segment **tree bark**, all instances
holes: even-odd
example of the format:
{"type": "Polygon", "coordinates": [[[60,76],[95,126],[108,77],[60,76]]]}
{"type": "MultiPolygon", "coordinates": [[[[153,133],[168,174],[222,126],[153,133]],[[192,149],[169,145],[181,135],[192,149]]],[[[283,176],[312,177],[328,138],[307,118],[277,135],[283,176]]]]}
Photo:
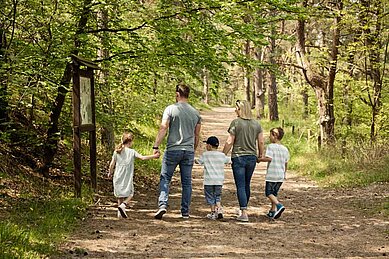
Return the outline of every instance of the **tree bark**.
{"type": "Polygon", "coordinates": [[[3,65],[7,63],[7,57],[6,50],[7,46],[6,39],[6,33],[4,29],[0,27],[0,82],[0,129],[3,130],[6,128],[6,124],[9,120],[8,113],[8,106],[7,79],[7,74],[6,69],[3,65]]]}
{"type": "MultiPolygon", "coordinates": [[[[264,99],[265,93],[265,89],[263,82],[264,82],[263,77],[263,69],[259,67],[258,66],[255,70],[254,75],[254,83],[253,81],[255,92],[255,102],[256,118],[261,119],[259,118],[263,118],[264,114],[265,98],[264,99]]],[[[263,57],[261,49],[257,48],[255,52],[255,57],[258,62],[261,62],[263,57]]]]}
{"type": "MultiPolygon", "coordinates": [[[[246,95],[246,100],[251,102],[251,86],[250,81],[249,72],[247,68],[244,68],[244,87],[246,95]]],[[[244,52],[247,57],[251,56],[250,55],[250,41],[248,40],[246,40],[244,52]]]]}
{"type": "Polygon", "coordinates": [[[203,70],[203,90],[204,102],[205,104],[209,104],[209,73],[207,69],[205,67],[203,70]]]}
{"type": "Polygon", "coordinates": [[[270,76],[270,82],[268,92],[268,99],[269,115],[269,119],[272,121],[277,121],[279,120],[278,107],[278,95],[276,76],[274,70],[277,66],[275,58],[276,52],[275,31],[274,25],[272,28],[272,36],[270,39],[270,56],[269,54],[270,64],[271,64],[273,69],[272,68],[269,72],[270,76]]]}

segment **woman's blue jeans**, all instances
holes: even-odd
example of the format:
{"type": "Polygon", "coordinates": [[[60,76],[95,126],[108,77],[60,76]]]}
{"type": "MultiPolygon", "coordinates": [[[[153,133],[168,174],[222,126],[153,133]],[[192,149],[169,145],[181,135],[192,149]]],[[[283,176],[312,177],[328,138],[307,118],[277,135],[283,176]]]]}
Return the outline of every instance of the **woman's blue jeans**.
{"type": "Polygon", "coordinates": [[[256,166],[256,161],[257,157],[253,155],[246,155],[248,156],[243,156],[232,158],[232,166],[233,174],[237,191],[237,196],[239,204],[241,210],[243,209],[247,209],[248,204],[250,197],[250,184],[252,176],[256,166]]]}
{"type": "Polygon", "coordinates": [[[161,171],[160,178],[160,193],[158,203],[159,208],[168,208],[168,200],[170,183],[174,172],[178,165],[180,169],[181,182],[182,190],[181,207],[181,211],[182,215],[189,215],[189,209],[191,201],[192,187],[192,169],[194,161],[194,151],[178,150],[174,150],[170,151],[165,151],[163,158],[161,171]]]}

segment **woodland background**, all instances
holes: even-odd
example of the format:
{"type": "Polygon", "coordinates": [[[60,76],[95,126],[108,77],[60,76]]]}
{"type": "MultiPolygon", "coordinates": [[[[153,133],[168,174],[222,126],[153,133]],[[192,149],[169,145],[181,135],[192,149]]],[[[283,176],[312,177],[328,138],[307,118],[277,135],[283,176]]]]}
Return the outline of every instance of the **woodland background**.
{"type": "MultiPolygon", "coordinates": [[[[95,89],[98,157],[98,175],[103,178],[113,149],[123,131],[132,131],[136,137],[135,147],[144,154],[150,153],[164,107],[174,101],[174,91],[176,83],[185,82],[192,87],[190,102],[200,110],[219,105],[234,105],[236,99],[246,99],[252,102],[254,113],[268,131],[271,126],[283,126],[287,131],[286,142],[293,153],[292,168],[331,185],[368,184],[372,182],[388,182],[389,149],[387,145],[389,136],[388,47],[389,41],[388,0],[370,0],[233,0],[172,1],[160,0],[67,1],[57,0],[3,0],[0,5],[0,152],[3,162],[0,166],[2,217],[7,217],[20,208],[32,210],[31,200],[39,199],[48,202],[65,202],[62,207],[74,209],[74,214],[82,213],[88,201],[71,200],[72,158],[71,55],[77,55],[95,62],[100,68],[96,73],[95,89]]],[[[159,160],[140,164],[140,171],[148,171],[147,177],[158,175],[159,160]]],[[[11,221],[2,223],[2,239],[11,228],[17,233],[23,233],[11,221]]],[[[83,139],[83,159],[88,160],[88,143],[86,135],[83,139]]],[[[88,172],[88,163],[83,163],[83,171],[88,172]]]]}

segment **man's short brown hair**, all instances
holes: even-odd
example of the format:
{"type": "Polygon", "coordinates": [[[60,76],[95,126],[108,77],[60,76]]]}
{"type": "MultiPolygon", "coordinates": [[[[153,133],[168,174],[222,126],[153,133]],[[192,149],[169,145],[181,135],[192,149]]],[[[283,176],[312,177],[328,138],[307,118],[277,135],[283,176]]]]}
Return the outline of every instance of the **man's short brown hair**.
{"type": "Polygon", "coordinates": [[[189,97],[190,89],[188,85],[184,84],[181,83],[176,86],[176,92],[180,93],[180,97],[181,96],[185,98],[188,98],[189,97]]]}

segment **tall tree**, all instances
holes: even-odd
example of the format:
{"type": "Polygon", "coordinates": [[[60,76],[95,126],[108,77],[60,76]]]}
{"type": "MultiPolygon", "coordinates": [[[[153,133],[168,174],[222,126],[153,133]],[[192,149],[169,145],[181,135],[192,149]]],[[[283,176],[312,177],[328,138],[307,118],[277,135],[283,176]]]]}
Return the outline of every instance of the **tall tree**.
{"type": "Polygon", "coordinates": [[[275,57],[276,57],[276,33],[275,26],[274,24],[271,28],[270,44],[269,59],[271,67],[269,71],[270,79],[270,83],[268,86],[268,97],[269,115],[269,119],[272,121],[276,121],[279,119],[278,110],[278,95],[276,75],[275,72],[277,65],[275,57]]]}
{"type": "Polygon", "coordinates": [[[383,2],[375,0],[371,1],[361,0],[360,22],[363,29],[362,39],[367,53],[365,60],[365,67],[367,98],[362,99],[371,109],[371,116],[370,137],[371,141],[375,141],[377,133],[377,117],[380,113],[382,105],[381,100],[382,87],[381,58],[381,52],[384,46],[382,36],[382,24],[384,17],[382,14],[383,6],[383,2]],[[370,78],[372,82],[372,87],[369,86],[368,78],[370,78]]]}
{"type": "MultiPolygon", "coordinates": [[[[304,19],[300,19],[297,23],[297,58],[302,68],[303,75],[309,85],[314,89],[317,101],[318,101],[318,108],[320,120],[320,133],[321,139],[325,144],[329,144],[335,142],[334,126],[335,128],[334,103],[334,83],[336,74],[336,70],[338,58],[338,53],[340,42],[340,34],[339,23],[341,19],[340,11],[342,10],[342,0],[337,0],[332,2],[334,14],[332,29],[332,43],[330,47],[330,54],[328,58],[329,67],[328,68],[328,74],[324,73],[324,67],[318,66],[315,68],[313,63],[307,58],[305,38],[305,25],[306,21],[304,19]]],[[[303,1],[303,7],[307,8],[307,1],[303,1]]]]}
{"type": "MultiPolygon", "coordinates": [[[[59,119],[61,114],[62,108],[64,104],[66,95],[68,93],[69,85],[71,81],[72,73],[72,67],[71,62],[67,63],[63,73],[63,75],[58,87],[57,95],[53,104],[52,105],[49,121],[49,128],[48,126],[46,141],[44,145],[44,154],[43,163],[39,170],[43,175],[48,176],[48,171],[50,167],[55,155],[57,151],[59,138],[59,119]]],[[[88,19],[90,15],[91,7],[91,0],[84,0],[82,7],[82,11],[78,21],[77,28],[74,37],[74,49],[72,54],[78,55],[81,44],[80,37],[85,31],[88,19]]]]}
{"type": "MultiPolygon", "coordinates": [[[[255,91],[255,98],[256,116],[258,119],[263,118],[264,114],[265,100],[265,96],[266,88],[264,85],[264,69],[261,67],[256,67],[254,73],[254,78],[253,82],[255,91]]],[[[258,63],[262,63],[264,55],[263,56],[264,51],[260,48],[256,48],[255,51],[255,58],[258,63]]]]}

